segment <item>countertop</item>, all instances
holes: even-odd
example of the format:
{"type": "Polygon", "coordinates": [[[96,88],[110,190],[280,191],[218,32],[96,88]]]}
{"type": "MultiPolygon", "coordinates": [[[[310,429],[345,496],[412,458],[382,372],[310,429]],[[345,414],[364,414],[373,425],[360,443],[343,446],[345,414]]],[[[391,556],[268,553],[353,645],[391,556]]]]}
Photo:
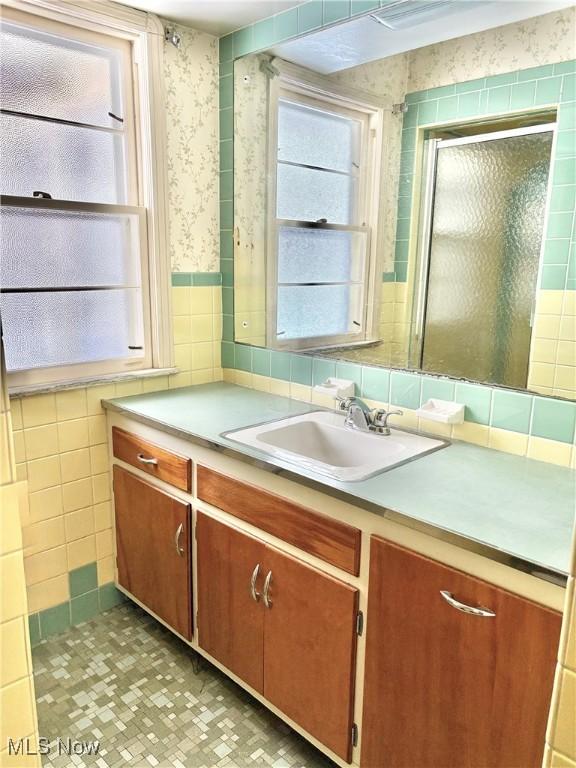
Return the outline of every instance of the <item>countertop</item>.
{"type": "Polygon", "coordinates": [[[446,448],[362,481],[342,482],[307,472],[290,463],[271,459],[267,454],[222,437],[223,432],[321,409],[317,406],[226,383],[220,382],[103,401],[103,407],[182,438],[227,450],[228,454],[257,462],[259,466],[384,516],[397,514],[400,522],[423,525],[423,530],[446,532],[455,536],[457,541],[475,543],[490,556],[500,553],[519,561],[516,567],[530,566],[564,576],[568,572],[572,529],[575,517],[576,473],[570,469],[456,441],[446,448]]]}

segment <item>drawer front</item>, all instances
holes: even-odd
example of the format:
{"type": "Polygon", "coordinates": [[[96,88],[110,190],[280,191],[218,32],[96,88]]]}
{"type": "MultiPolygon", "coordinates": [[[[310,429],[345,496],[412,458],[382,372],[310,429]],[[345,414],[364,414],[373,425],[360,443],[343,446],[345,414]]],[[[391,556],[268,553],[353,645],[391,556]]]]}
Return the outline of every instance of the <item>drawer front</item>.
{"type": "Polygon", "coordinates": [[[192,459],[169,451],[117,427],[112,429],[113,456],[139,469],[184,491],[191,492],[192,488],[192,459]]]}
{"type": "Polygon", "coordinates": [[[202,466],[197,466],[197,494],[198,498],[234,516],[247,522],[272,535],[353,575],[359,575],[361,539],[361,530],[306,508],[272,493],[229,477],[202,466]]]}

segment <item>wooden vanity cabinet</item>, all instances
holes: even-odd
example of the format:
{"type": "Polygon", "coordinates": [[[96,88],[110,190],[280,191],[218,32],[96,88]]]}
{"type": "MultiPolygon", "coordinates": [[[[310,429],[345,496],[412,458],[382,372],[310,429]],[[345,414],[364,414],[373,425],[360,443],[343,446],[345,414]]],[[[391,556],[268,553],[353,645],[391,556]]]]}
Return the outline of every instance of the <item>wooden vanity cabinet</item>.
{"type": "Polygon", "coordinates": [[[561,622],[561,614],[374,536],[371,545],[361,762],[362,768],[519,768],[541,767],[561,622]],[[476,615],[462,611],[462,604],[483,609],[488,615],[476,615]]]}
{"type": "Polygon", "coordinates": [[[257,540],[198,512],[196,526],[197,554],[197,625],[200,646],[258,692],[263,694],[263,668],[264,614],[259,603],[255,602],[251,595],[251,578],[257,567],[260,573],[264,567],[266,545],[257,540]]]}
{"type": "Polygon", "coordinates": [[[196,530],[198,570],[198,634],[200,647],[249,684],[275,706],[343,759],[351,761],[358,590],[253,537],[238,531],[202,513],[198,513],[196,530]]]}
{"type": "Polygon", "coordinates": [[[115,464],[113,470],[118,583],[183,637],[192,639],[192,619],[190,524],[191,505],[159,489],[115,464]]]}

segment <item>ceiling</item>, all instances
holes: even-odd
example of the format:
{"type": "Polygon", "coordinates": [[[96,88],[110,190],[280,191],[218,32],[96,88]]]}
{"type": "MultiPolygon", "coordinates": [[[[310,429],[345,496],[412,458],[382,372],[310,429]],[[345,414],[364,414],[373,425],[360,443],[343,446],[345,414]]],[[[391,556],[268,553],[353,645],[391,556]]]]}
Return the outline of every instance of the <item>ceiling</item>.
{"type": "Polygon", "coordinates": [[[146,11],[152,12],[164,18],[202,30],[218,36],[223,35],[259,20],[301,4],[307,0],[116,0],[122,4],[146,11]]]}
{"type": "MultiPolygon", "coordinates": [[[[272,53],[286,60],[321,73],[326,74],[443,41],[475,33],[544,14],[573,5],[573,0],[454,0],[435,4],[444,7],[429,16],[412,19],[399,28],[389,29],[369,16],[365,16],[274,46],[272,53]]],[[[375,16],[385,12],[383,7],[375,16]]]]}

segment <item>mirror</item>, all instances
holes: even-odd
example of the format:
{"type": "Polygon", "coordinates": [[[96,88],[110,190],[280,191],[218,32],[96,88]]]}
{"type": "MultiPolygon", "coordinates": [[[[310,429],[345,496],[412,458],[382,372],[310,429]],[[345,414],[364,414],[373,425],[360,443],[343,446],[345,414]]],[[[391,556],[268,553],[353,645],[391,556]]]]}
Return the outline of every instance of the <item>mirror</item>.
{"type": "MultiPolygon", "coordinates": [[[[549,211],[557,140],[557,108],[551,104],[498,102],[486,83],[412,91],[407,49],[414,44],[414,35],[394,38],[391,56],[376,58],[383,44],[374,18],[363,17],[234,61],[234,329],[236,342],[394,368],[415,370],[575,399],[574,342],[561,309],[574,297],[570,278],[561,286],[553,269],[561,235],[551,232],[553,214],[549,211]],[[450,95],[467,94],[472,108],[463,111],[464,98],[450,95]]],[[[420,27],[420,39],[426,41],[427,24],[420,27]]]]}

